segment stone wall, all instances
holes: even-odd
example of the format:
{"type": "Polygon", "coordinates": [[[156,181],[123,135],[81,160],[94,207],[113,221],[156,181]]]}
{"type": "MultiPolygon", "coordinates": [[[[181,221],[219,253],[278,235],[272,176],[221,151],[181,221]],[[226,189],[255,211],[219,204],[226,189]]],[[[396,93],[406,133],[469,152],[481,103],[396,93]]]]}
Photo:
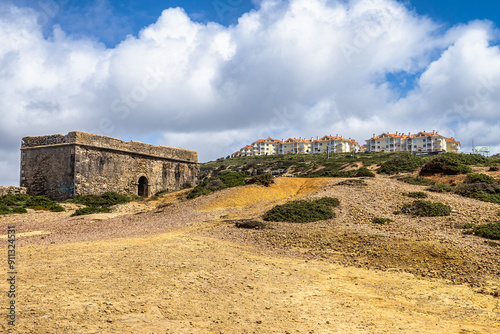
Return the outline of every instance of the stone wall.
{"type": "Polygon", "coordinates": [[[2,196],[8,194],[25,194],[27,193],[27,189],[23,187],[5,186],[0,186],[0,196],[2,196]]]}
{"type": "Polygon", "coordinates": [[[138,180],[143,176],[147,178],[149,196],[163,190],[175,190],[196,184],[198,176],[198,164],[186,163],[164,159],[155,158],[139,154],[131,154],[123,152],[117,152],[85,146],[76,146],[75,173],[75,195],[101,194],[108,191],[138,195],[138,180]]]}
{"type": "Polygon", "coordinates": [[[73,188],[75,149],[73,146],[48,146],[35,149],[29,149],[21,151],[21,186],[27,188],[27,193],[31,195],[43,195],[56,200],[64,200],[73,196],[73,188]]]}

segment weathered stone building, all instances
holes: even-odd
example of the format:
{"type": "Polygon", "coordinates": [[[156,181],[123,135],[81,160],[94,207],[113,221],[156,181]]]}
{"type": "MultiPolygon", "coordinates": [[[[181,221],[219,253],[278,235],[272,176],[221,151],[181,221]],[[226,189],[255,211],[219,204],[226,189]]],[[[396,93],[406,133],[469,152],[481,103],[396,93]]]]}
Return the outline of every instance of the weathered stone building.
{"type": "Polygon", "coordinates": [[[135,141],[127,142],[108,137],[75,131],[64,135],[51,135],[35,137],[23,137],[21,148],[21,187],[26,187],[29,195],[45,195],[53,199],[62,200],[79,195],[98,195],[108,191],[138,195],[147,197],[163,190],[175,190],[196,185],[199,169],[196,151],[165,146],[156,146],[135,141]]]}

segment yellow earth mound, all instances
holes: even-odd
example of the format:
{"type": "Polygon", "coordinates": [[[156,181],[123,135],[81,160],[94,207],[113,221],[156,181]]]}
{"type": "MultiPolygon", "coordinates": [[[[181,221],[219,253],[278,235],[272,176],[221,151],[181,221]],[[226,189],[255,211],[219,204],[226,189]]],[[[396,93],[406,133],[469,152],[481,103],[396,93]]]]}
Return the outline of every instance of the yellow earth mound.
{"type": "Polygon", "coordinates": [[[268,187],[255,185],[230,189],[213,198],[206,203],[196,208],[201,211],[209,211],[219,209],[239,207],[246,207],[258,204],[261,206],[274,205],[279,202],[296,199],[312,193],[318,190],[331,179],[327,178],[296,178],[280,177],[275,179],[275,183],[268,187]]]}

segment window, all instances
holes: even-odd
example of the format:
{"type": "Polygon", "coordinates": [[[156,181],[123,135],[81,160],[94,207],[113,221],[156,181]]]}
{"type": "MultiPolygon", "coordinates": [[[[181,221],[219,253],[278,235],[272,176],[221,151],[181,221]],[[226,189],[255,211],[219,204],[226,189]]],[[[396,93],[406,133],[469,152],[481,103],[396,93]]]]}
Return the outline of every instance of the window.
{"type": "Polygon", "coordinates": [[[415,150],[417,147],[417,145],[414,145],[415,150]]]}
{"type": "Polygon", "coordinates": [[[377,141],[377,144],[380,144],[380,141],[377,141]]]}
{"type": "Polygon", "coordinates": [[[389,145],[386,145],[386,148],[389,148],[389,145]]]}
{"type": "Polygon", "coordinates": [[[387,144],[389,142],[387,138],[385,141],[387,144]]]}
{"type": "Polygon", "coordinates": [[[426,139],[423,139],[423,142],[426,142],[426,139]]]}
{"type": "Polygon", "coordinates": [[[322,146],[322,143],[318,144],[321,146],[322,146]]]}

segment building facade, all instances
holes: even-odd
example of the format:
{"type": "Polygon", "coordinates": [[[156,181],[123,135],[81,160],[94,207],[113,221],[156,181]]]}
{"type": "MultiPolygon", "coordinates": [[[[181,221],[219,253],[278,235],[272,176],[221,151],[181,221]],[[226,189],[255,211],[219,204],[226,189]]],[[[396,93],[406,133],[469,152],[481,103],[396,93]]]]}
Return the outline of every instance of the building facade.
{"type": "Polygon", "coordinates": [[[437,133],[436,131],[430,132],[421,131],[416,134],[405,134],[396,132],[392,134],[388,132],[377,135],[373,134],[373,137],[365,140],[365,150],[369,152],[399,152],[403,151],[410,152],[460,152],[460,143],[453,138],[447,138],[437,133]]]}
{"type": "Polygon", "coordinates": [[[25,187],[29,195],[44,195],[56,200],[62,200],[79,195],[99,195],[107,191],[137,195],[147,197],[163,190],[175,190],[195,185],[197,181],[199,169],[196,152],[189,150],[165,146],[156,146],[135,141],[125,142],[113,138],[76,131],[63,135],[52,135],[36,137],[23,137],[21,148],[21,187],[25,187]]]}

